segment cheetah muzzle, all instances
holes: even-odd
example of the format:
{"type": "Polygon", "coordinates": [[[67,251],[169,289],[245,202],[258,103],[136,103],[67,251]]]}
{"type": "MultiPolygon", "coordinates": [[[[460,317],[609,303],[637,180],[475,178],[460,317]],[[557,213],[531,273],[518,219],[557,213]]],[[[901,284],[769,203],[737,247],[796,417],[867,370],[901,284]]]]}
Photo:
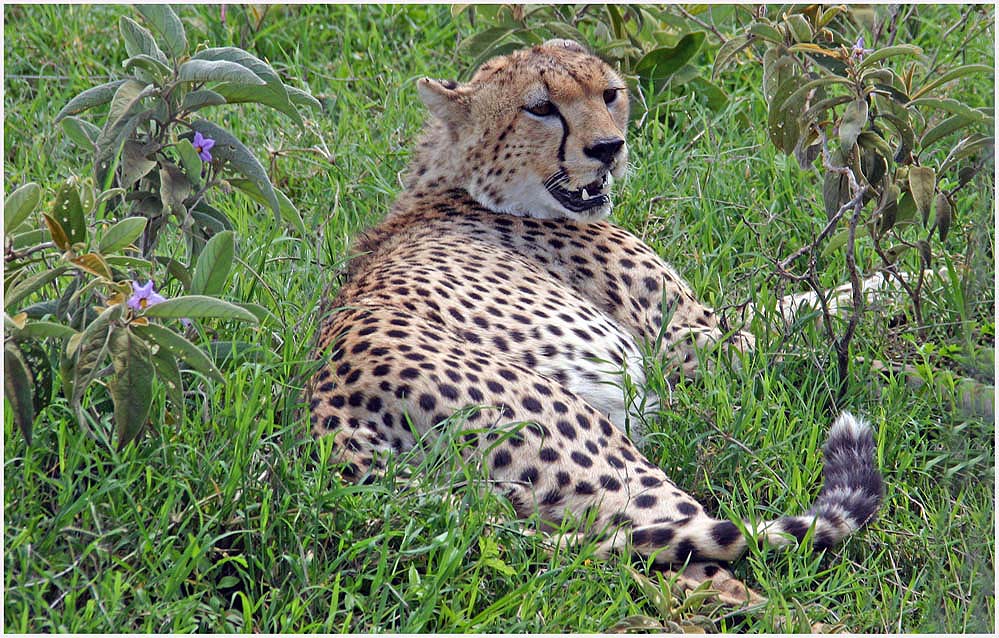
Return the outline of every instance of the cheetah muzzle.
{"type": "Polygon", "coordinates": [[[496,489],[510,500],[517,514],[556,528],[562,520],[595,517],[591,534],[601,555],[630,550],[661,565],[699,564],[706,573],[718,571],[710,562],[735,560],[751,541],[783,546],[810,539],[817,548],[832,546],[870,522],[880,507],[884,485],[875,461],[873,430],[862,420],[844,412],[834,422],[825,445],[824,485],[807,513],[751,524],[715,519],[644,456],[625,432],[636,430],[644,417],[637,405],[656,407],[656,396],[628,402],[618,384],[623,373],[644,388],[643,346],[656,343],[682,374],[697,375],[703,347],[749,350],[756,343],[749,332],[724,330],[713,310],[698,302],[685,281],[642,240],[602,219],[610,212],[612,177],[624,177],[628,107],[624,82],[610,67],[571,41],[554,41],[485,62],[467,84],[422,78],[416,87],[431,116],[413,157],[405,188],[382,223],[356,239],[345,279],[323,322],[315,355],[322,365],[309,385],[313,435],[331,437],[344,474],[357,480],[381,470],[387,457],[407,451],[439,435],[438,424],[446,423],[468,442],[496,489]],[[448,417],[470,406],[480,406],[461,421],[448,417]]]}

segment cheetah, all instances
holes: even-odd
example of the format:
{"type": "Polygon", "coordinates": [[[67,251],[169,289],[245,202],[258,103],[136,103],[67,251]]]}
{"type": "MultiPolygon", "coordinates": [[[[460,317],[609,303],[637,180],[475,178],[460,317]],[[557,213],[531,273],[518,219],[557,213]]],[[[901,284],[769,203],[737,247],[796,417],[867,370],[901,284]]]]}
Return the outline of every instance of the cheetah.
{"type": "Polygon", "coordinates": [[[714,563],[737,560],[751,542],[780,546],[810,541],[815,548],[828,548],[872,521],[883,499],[883,481],[874,459],[874,434],[867,422],[843,412],[833,423],[824,447],[824,485],[807,513],[755,523],[716,519],[639,451],[629,433],[640,424],[619,386],[622,372],[643,385],[642,348],[655,343],[681,375],[695,376],[703,366],[698,354],[709,345],[742,352],[754,348],[754,337],[743,329],[730,330],[713,310],[698,302],[682,277],[637,237],[605,220],[612,209],[612,184],[626,175],[628,154],[625,136],[629,109],[626,85],[610,67],[574,41],[555,40],[484,62],[468,83],[422,78],[416,88],[430,115],[399,196],[384,221],[358,238],[341,288],[321,326],[315,355],[319,369],[309,384],[312,435],[330,436],[345,475],[359,481],[382,468],[386,457],[408,451],[439,434],[439,423],[458,429],[493,486],[510,501],[518,518],[536,516],[549,531],[567,519],[593,521],[598,556],[629,551],[660,567],[699,565],[709,577],[720,568],[714,563]],[[448,418],[473,405],[464,421],[448,418]]]}

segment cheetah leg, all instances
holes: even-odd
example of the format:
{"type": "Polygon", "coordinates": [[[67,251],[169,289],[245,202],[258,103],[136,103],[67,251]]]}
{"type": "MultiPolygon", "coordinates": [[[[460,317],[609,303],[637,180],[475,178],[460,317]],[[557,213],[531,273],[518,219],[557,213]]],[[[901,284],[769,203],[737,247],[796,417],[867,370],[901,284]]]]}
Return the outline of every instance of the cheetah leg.
{"type": "MultiPolygon", "coordinates": [[[[865,304],[884,304],[891,305],[901,302],[905,292],[897,277],[908,283],[915,277],[908,273],[899,273],[898,277],[882,272],[878,272],[861,281],[861,291],[864,297],[865,304]]],[[[777,301],[775,310],[786,325],[790,325],[802,314],[820,307],[819,294],[814,291],[785,295],[777,301]]],[[[822,295],[826,300],[826,305],[831,315],[837,316],[853,307],[853,293],[852,284],[846,283],[822,295]]],[[[937,270],[926,270],[923,275],[927,280],[942,279],[948,275],[947,268],[937,270]]],[[[751,322],[757,311],[753,304],[746,306],[745,319],[747,324],[751,322]]]]}

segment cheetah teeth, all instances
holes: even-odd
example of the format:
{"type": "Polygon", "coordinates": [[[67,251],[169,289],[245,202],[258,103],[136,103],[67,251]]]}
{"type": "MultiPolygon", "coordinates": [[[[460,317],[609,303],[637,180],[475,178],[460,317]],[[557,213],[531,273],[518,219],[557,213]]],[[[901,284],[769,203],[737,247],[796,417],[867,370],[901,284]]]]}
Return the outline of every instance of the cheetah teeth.
{"type": "Polygon", "coordinates": [[[585,201],[590,199],[590,196],[588,192],[584,187],[581,191],[581,196],[580,194],[581,199],[585,201]]]}

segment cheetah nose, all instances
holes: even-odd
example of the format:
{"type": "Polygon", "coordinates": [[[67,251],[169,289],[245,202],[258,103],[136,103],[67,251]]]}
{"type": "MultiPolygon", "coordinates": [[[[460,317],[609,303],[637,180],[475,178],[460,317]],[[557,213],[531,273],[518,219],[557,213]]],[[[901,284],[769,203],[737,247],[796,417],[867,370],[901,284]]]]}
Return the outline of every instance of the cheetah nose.
{"type": "Polygon", "coordinates": [[[593,144],[583,149],[586,155],[600,161],[605,165],[611,163],[624,144],[623,138],[605,138],[597,141],[593,144]]]}

